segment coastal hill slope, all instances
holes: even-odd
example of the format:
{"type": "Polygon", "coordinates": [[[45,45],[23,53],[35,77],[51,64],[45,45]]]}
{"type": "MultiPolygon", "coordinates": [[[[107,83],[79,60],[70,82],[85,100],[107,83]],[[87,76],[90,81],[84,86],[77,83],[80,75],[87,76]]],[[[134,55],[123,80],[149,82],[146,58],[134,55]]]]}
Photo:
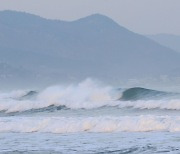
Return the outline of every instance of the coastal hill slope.
{"type": "Polygon", "coordinates": [[[158,34],[154,35],[148,35],[146,36],[153,40],[157,42],[162,45],[172,49],[178,52],[180,52],[180,37],[179,35],[165,34],[158,34]]]}
{"type": "Polygon", "coordinates": [[[29,81],[34,81],[31,83],[50,83],[50,84],[62,81],[75,81],[90,77],[96,78],[102,80],[115,80],[135,78],[154,77],[163,75],[174,76],[179,75],[180,65],[180,54],[170,49],[163,46],[148,38],[133,32],[121,26],[108,17],[98,14],[91,15],[71,22],[45,19],[38,16],[26,13],[13,11],[0,11],[0,62],[5,63],[19,69],[23,68],[23,71],[19,71],[19,76],[22,76],[23,72],[31,72],[29,81]]]}

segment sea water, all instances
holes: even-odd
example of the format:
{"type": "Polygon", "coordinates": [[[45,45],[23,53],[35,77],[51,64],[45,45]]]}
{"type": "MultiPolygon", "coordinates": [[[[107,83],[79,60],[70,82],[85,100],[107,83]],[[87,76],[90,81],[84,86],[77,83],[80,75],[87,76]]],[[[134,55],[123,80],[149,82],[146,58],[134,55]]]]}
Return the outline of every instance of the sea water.
{"type": "Polygon", "coordinates": [[[101,154],[110,153],[118,154],[133,153],[180,153],[180,98],[178,93],[163,92],[141,88],[119,89],[108,86],[102,86],[91,80],[87,80],[78,84],[67,86],[53,86],[37,92],[24,90],[5,93],[0,92],[0,153],[18,153],[46,153],[44,154],[57,153],[67,154],[76,153],[80,154],[103,153],[101,154]]]}

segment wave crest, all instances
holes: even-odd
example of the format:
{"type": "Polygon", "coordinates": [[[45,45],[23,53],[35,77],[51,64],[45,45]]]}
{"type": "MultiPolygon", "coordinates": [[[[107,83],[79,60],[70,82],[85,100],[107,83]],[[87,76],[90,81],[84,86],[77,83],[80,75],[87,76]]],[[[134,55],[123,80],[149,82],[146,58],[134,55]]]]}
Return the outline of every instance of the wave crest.
{"type": "Polygon", "coordinates": [[[78,84],[73,84],[69,86],[56,86],[50,87],[38,93],[35,91],[19,91],[7,94],[0,94],[0,110],[7,113],[27,111],[35,110],[36,111],[42,112],[46,110],[52,110],[56,111],[56,108],[61,109],[61,107],[72,109],[91,109],[98,108],[106,106],[106,107],[110,107],[125,108],[130,107],[140,109],[165,109],[180,110],[180,99],[169,99],[167,96],[174,96],[178,94],[176,94],[158,91],[148,89],[140,88],[131,88],[124,91],[120,91],[109,86],[105,86],[101,84],[90,79],[88,79],[78,84]],[[162,99],[153,99],[158,96],[162,99]],[[165,96],[167,97],[161,97],[165,96]]]}
{"type": "Polygon", "coordinates": [[[120,100],[128,101],[132,100],[130,101],[141,100],[156,99],[160,99],[164,97],[173,96],[177,94],[173,93],[160,91],[149,89],[138,87],[133,87],[135,88],[130,88],[124,91],[123,90],[122,97],[121,96],[120,100]]]}
{"type": "Polygon", "coordinates": [[[135,116],[113,117],[75,117],[71,118],[67,117],[20,117],[15,119],[11,117],[12,118],[1,118],[0,121],[0,132],[34,132],[55,133],[65,133],[88,132],[124,132],[122,131],[131,132],[139,132],[156,131],[160,131],[179,132],[180,130],[180,117],[178,116],[152,116],[148,115],[150,116],[135,116]]]}

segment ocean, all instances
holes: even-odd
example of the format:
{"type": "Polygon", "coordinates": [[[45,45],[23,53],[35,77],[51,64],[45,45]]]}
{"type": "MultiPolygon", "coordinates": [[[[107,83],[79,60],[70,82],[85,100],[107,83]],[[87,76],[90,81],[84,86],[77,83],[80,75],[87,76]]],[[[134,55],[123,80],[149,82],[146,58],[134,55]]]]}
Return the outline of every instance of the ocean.
{"type": "Polygon", "coordinates": [[[50,154],[54,153],[61,154],[104,154],[109,153],[118,154],[139,153],[143,154],[156,153],[180,153],[180,94],[177,92],[157,91],[140,87],[124,88],[115,88],[111,86],[106,86],[88,79],[80,83],[63,86],[59,85],[46,88],[38,91],[26,90],[17,90],[10,92],[0,92],[0,153],[15,154],[37,153],[50,154]]]}

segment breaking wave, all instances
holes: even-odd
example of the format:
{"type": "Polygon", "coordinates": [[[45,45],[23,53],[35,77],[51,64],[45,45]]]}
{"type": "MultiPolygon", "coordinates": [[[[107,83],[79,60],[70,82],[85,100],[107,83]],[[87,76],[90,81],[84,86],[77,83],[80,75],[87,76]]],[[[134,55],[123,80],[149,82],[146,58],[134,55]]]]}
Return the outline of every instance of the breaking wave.
{"type": "Polygon", "coordinates": [[[0,132],[23,132],[28,133],[33,132],[56,133],[64,133],[87,132],[125,132],[123,131],[130,132],[139,132],[156,131],[160,131],[179,132],[180,130],[180,117],[178,116],[156,116],[150,115],[146,116],[145,115],[141,116],[133,116],[111,117],[68,117],[19,117],[15,119],[14,117],[9,117],[1,118],[0,121],[0,132]]]}
{"type": "Polygon", "coordinates": [[[114,107],[119,109],[124,108],[129,108],[129,107],[137,109],[163,109],[180,110],[180,99],[174,96],[179,96],[179,94],[157,91],[148,89],[140,88],[132,88],[119,91],[119,90],[109,86],[105,86],[100,83],[92,81],[90,78],[78,84],[73,84],[69,86],[56,86],[50,87],[40,92],[32,91],[19,91],[8,93],[0,93],[0,111],[7,113],[27,111],[35,111],[42,112],[46,110],[56,111],[63,109],[91,109],[105,107],[114,107]]]}
{"type": "Polygon", "coordinates": [[[38,92],[34,91],[28,91],[27,93],[19,98],[19,99],[23,100],[21,99],[32,99],[32,98],[37,96],[38,94],[38,92]]]}
{"type": "Polygon", "coordinates": [[[177,95],[174,93],[159,91],[148,89],[143,88],[139,87],[133,87],[135,88],[130,88],[124,91],[123,90],[122,97],[121,96],[120,100],[124,100],[126,101],[131,100],[135,101],[136,100],[141,100],[156,99],[162,99],[164,97],[173,96],[177,95]]]}

